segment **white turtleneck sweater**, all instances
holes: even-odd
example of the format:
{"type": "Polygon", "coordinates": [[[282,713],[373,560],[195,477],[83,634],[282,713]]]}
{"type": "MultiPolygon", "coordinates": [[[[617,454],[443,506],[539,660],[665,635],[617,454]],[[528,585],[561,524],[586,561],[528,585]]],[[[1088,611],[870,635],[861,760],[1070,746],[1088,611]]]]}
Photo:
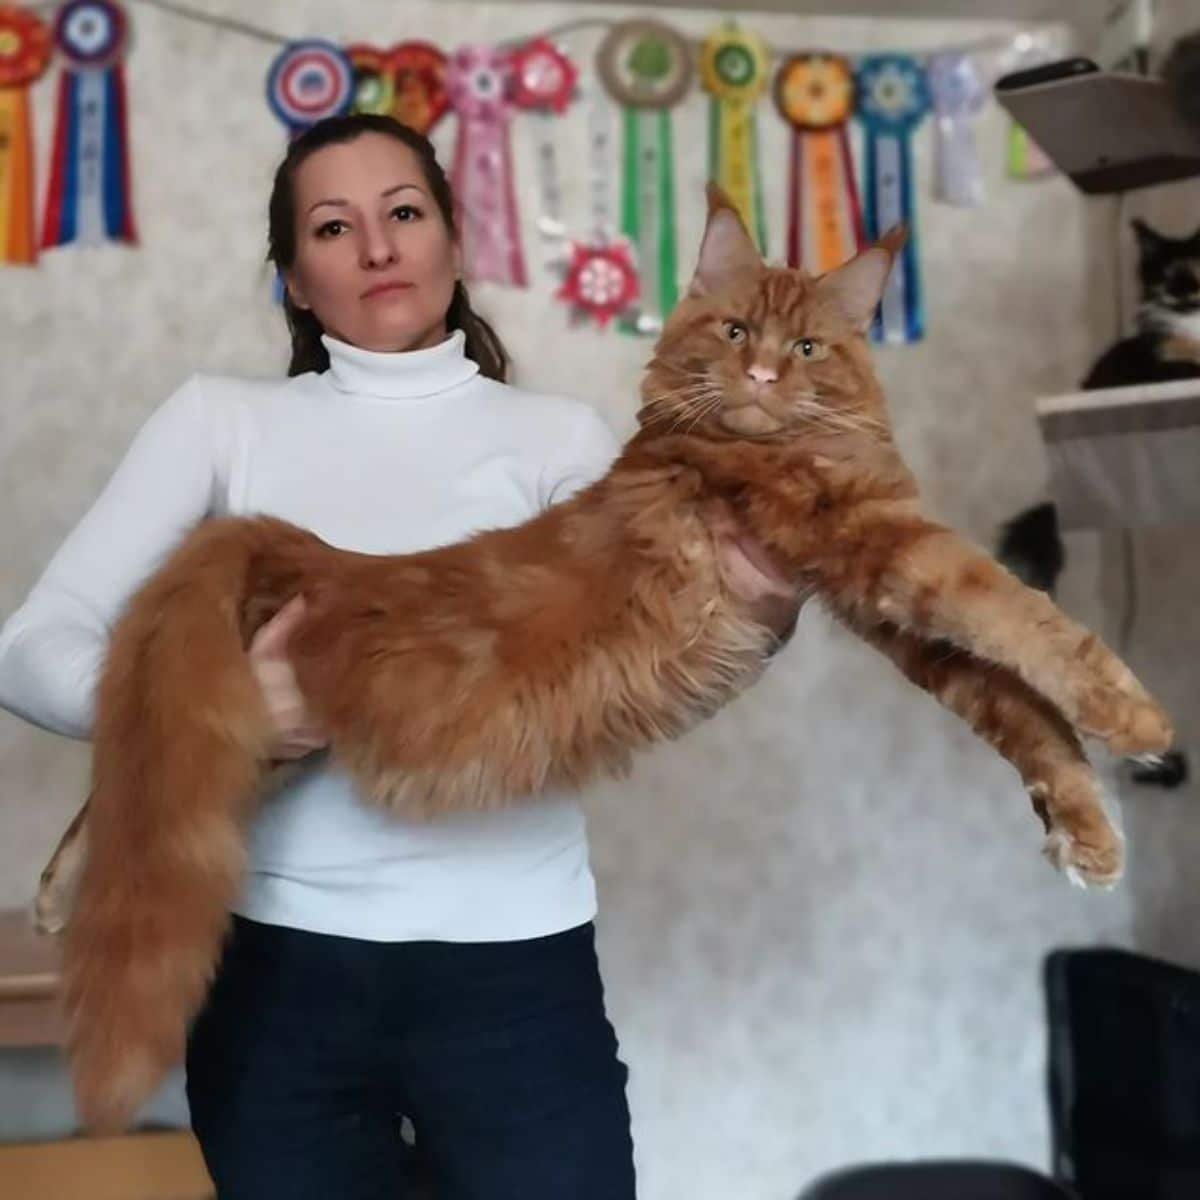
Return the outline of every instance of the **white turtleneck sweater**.
{"type": "MultiPolygon", "coordinates": [[[[271,514],[305,527],[335,546],[378,555],[414,552],[458,541],[478,530],[516,525],[604,474],[620,447],[596,412],[580,402],[528,393],[481,377],[458,331],[436,347],[408,353],[374,353],[325,337],[331,368],[282,381],[256,381],[207,375],[190,378],[146,422],[103,492],[62,545],[24,603],[0,629],[0,706],[46,729],[85,739],[92,728],[94,692],[109,633],[127,598],[197,521],[208,515],[271,514]]],[[[593,918],[595,905],[582,810],[569,796],[547,796],[498,814],[456,816],[431,823],[407,822],[359,803],[349,777],[322,753],[308,772],[266,804],[249,832],[250,871],[236,911],[257,921],[372,940],[502,941],[556,933],[593,918]]]]}

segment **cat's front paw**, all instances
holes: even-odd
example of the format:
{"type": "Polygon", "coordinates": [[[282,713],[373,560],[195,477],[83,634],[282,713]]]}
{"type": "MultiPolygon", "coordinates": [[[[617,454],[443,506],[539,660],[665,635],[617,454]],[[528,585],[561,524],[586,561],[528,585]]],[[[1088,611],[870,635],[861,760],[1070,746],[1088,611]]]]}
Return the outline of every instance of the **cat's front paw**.
{"type": "Polygon", "coordinates": [[[1057,780],[1057,787],[1040,782],[1029,789],[1035,809],[1043,819],[1047,833],[1043,848],[1044,856],[1076,886],[1110,889],[1119,881],[1124,871],[1125,839],[1106,814],[1100,782],[1089,770],[1084,774],[1057,780]]]}
{"type": "Polygon", "coordinates": [[[1134,682],[1134,689],[1118,691],[1111,688],[1096,688],[1081,706],[1079,726],[1082,731],[1102,740],[1111,753],[1118,756],[1146,753],[1163,753],[1173,745],[1174,729],[1165,711],[1134,682]]]}
{"type": "Polygon", "coordinates": [[[1170,719],[1123,661],[1110,651],[1095,635],[1088,633],[1075,652],[1076,683],[1073,722],[1082,733],[1102,740],[1113,755],[1126,756],[1137,753],[1163,753],[1173,744],[1174,732],[1170,719]]]}
{"type": "Polygon", "coordinates": [[[1107,739],[1108,750],[1116,755],[1125,755],[1150,753],[1159,754],[1165,753],[1174,743],[1174,731],[1170,718],[1159,705],[1148,697],[1142,702],[1133,702],[1129,704],[1124,721],[1114,734],[1107,739]]]}
{"type": "Polygon", "coordinates": [[[1047,835],[1043,848],[1043,854],[1059,870],[1063,872],[1071,883],[1080,887],[1095,887],[1108,890],[1114,887],[1122,877],[1124,869],[1124,838],[1116,831],[1111,829],[1112,839],[1104,839],[1098,844],[1090,844],[1079,840],[1065,829],[1055,825],[1047,835]]]}

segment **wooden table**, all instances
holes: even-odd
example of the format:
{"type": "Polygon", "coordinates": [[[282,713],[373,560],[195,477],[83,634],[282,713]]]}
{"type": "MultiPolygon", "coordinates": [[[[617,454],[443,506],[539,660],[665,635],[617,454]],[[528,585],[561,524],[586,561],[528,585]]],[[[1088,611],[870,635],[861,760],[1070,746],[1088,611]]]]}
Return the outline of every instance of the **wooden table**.
{"type": "MultiPolygon", "coordinates": [[[[215,1193],[193,1136],[187,1130],[161,1133],[143,1133],[107,1138],[77,1137],[57,1141],[0,1145],[0,1196],[23,1200],[211,1200],[215,1193]]],[[[57,939],[35,934],[28,914],[22,911],[0,911],[0,1053],[6,1048],[62,1045],[64,1026],[55,1001],[59,964],[57,939]]]]}

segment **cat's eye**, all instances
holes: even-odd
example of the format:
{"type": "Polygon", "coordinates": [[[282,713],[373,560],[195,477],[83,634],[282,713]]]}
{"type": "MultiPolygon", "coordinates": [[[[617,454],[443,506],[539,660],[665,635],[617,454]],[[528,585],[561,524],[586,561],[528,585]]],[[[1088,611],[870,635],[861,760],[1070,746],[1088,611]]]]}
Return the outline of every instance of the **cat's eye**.
{"type": "Polygon", "coordinates": [[[828,357],[829,349],[826,344],[816,339],[804,338],[797,339],[793,346],[793,352],[808,361],[813,362],[819,362],[828,357]]]}
{"type": "Polygon", "coordinates": [[[733,320],[726,320],[724,323],[724,331],[729,341],[735,344],[739,344],[745,341],[748,334],[747,327],[740,322],[733,320]]]}

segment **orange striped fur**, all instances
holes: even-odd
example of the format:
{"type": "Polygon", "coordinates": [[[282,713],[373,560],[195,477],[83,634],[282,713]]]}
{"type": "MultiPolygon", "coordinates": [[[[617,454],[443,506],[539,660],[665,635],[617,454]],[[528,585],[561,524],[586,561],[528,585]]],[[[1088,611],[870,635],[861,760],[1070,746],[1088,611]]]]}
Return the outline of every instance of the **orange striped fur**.
{"type": "Polygon", "coordinates": [[[757,679],[775,638],[724,580],[709,526],[718,510],[730,511],[767,552],[775,571],[812,595],[963,719],[1016,767],[1045,824],[1054,861],[1080,878],[1107,883],[1120,872],[1121,842],[1104,815],[1079,734],[1101,737],[1117,752],[1163,750],[1172,736],[1165,716],[1106,647],[978,550],[920,515],[915,484],[896,450],[863,335],[899,240],[892,237],[821,280],[762,264],[732,210],[715,190],[694,286],[667,323],[645,377],[639,429],[605,479],[526,523],[426,553],[384,558],[336,550],[308,532],[269,517],[204,521],[133,597],[113,633],[98,693],[87,855],[65,944],[65,996],[78,1103],[92,1127],[121,1127],[183,1051],[186,1029],[207,993],[244,867],[243,831],[269,772],[267,715],[244,651],[257,627],[298,592],[306,595],[308,616],[288,645],[301,689],[336,758],[357,776],[365,800],[412,816],[507,805],[546,788],[571,788],[626,771],[634,752],[692,728],[757,679]]]}

